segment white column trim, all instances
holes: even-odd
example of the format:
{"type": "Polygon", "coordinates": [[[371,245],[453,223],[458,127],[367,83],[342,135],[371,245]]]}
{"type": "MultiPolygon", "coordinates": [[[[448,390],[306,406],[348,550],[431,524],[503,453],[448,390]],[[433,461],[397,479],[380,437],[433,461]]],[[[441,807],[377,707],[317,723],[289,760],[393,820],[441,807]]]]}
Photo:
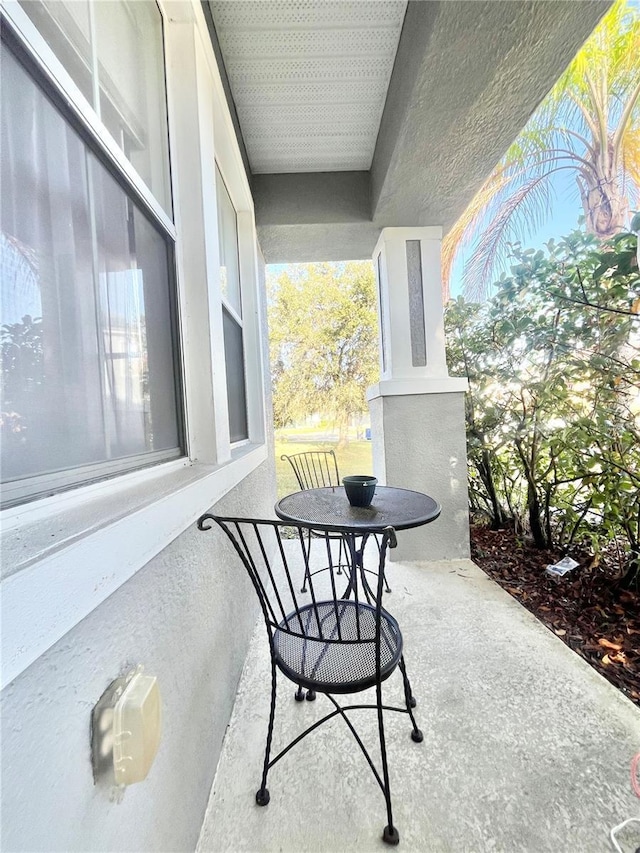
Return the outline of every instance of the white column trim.
{"type": "Polygon", "coordinates": [[[468,380],[464,378],[444,377],[435,377],[431,378],[420,378],[383,380],[367,389],[366,396],[368,401],[380,397],[429,394],[456,393],[465,393],[468,389],[468,380]]]}
{"type": "Polygon", "coordinates": [[[410,240],[435,239],[442,239],[443,235],[443,230],[441,226],[410,226],[405,227],[387,227],[383,228],[373,253],[374,256],[381,251],[385,243],[391,240],[398,239],[403,241],[410,240]]]}
{"type": "Polygon", "coordinates": [[[385,343],[386,369],[381,370],[382,381],[392,381],[426,379],[446,379],[448,375],[446,359],[444,323],[441,282],[441,256],[442,228],[438,226],[420,227],[389,227],[382,230],[373,254],[374,262],[379,257],[379,297],[385,329],[385,343]],[[418,270],[409,271],[407,243],[417,241],[420,248],[420,272],[421,277],[424,333],[426,348],[426,364],[415,364],[412,346],[412,325],[410,289],[418,274],[418,270]]]}

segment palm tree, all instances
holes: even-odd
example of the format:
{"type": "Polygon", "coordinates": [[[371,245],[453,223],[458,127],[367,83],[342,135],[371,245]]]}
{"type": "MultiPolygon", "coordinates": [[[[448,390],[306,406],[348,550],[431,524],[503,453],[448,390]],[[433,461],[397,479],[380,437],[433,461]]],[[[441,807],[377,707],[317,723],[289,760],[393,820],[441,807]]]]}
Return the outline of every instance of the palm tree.
{"type": "Polygon", "coordinates": [[[480,299],[484,297],[500,256],[514,239],[524,239],[545,221],[554,199],[553,176],[568,171],[575,179],[575,190],[581,202],[587,230],[605,240],[624,228],[629,216],[629,207],[640,195],[640,9],[638,5],[617,0],[472,201],[443,242],[443,286],[446,297],[452,268],[458,249],[473,242],[473,251],[464,271],[464,289],[470,298],[480,299]]]}

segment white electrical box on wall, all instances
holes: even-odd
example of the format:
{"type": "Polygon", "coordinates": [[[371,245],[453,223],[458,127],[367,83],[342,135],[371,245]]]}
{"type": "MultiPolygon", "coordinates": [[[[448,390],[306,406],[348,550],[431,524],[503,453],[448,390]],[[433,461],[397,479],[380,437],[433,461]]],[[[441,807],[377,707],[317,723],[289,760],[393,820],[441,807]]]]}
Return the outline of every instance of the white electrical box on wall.
{"type": "Polygon", "coordinates": [[[105,777],[119,786],[126,786],[144,780],[148,774],[159,747],[161,735],[161,700],[157,677],[143,674],[142,667],[138,667],[126,676],[115,680],[105,692],[94,709],[92,721],[92,749],[95,782],[105,777]]]}
{"type": "Polygon", "coordinates": [[[132,678],[115,706],[113,724],[113,763],[116,783],[127,785],[145,780],[159,747],[161,732],[161,713],[160,694],[156,677],[137,674],[132,678]]]}

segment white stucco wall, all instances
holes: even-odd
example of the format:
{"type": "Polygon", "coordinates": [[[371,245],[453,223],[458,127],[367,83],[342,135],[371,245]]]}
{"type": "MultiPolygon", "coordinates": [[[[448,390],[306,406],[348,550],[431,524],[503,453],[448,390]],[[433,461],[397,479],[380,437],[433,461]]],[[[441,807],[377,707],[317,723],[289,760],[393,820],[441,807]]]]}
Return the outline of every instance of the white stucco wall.
{"type": "MultiPolygon", "coordinates": [[[[195,848],[256,612],[253,590],[241,564],[218,536],[213,550],[213,537],[189,528],[6,688],[2,696],[2,829],[0,844],[3,851],[175,851],[195,848]],[[90,751],[90,712],[109,682],[135,664],[143,664],[147,673],[158,676],[163,702],[163,734],[160,748],[147,780],[127,788],[121,803],[111,802],[108,789],[93,785],[90,751]]],[[[215,506],[219,513],[273,515],[273,467],[266,461],[215,506]]]]}
{"type": "Polygon", "coordinates": [[[372,428],[374,471],[380,482],[428,493],[443,507],[440,517],[426,526],[401,532],[398,536],[398,547],[389,555],[393,561],[419,561],[468,558],[470,553],[469,537],[466,447],[463,392],[449,393],[413,394],[378,397],[369,400],[372,428]]]}

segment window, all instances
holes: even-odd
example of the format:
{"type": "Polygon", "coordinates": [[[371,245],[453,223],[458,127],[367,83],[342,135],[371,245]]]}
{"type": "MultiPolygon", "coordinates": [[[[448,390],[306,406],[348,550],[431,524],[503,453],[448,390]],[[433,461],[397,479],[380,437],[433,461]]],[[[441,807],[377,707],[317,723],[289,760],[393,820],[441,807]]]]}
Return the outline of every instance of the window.
{"type": "MultiPolygon", "coordinates": [[[[182,441],[173,278],[173,239],[141,204],[122,176],[112,173],[54,104],[9,48],[3,44],[1,78],[2,151],[0,237],[1,336],[2,372],[0,425],[3,496],[5,506],[93,479],[182,455],[182,441]]],[[[78,22],[76,35],[83,32],[82,4],[53,4],[72,7],[78,22]]]]}
{"type": "Polygon", "coordinates": [[[148,0],[22,0],[22,6],[121,149],[166,211],[171,212],[165,82],[162,46],[162,18],[156,3],[148,0]]]}
{"type": "Polygon", "coordinates": [[[216,167],[216,182],[218,213],[218,222],[224,342],[230,437],[232,443],[245,440],[249,437],[248,425],[242,309],[242,299],[239,263],[238,230],[236,212],[219,170],[216,167]]]}

